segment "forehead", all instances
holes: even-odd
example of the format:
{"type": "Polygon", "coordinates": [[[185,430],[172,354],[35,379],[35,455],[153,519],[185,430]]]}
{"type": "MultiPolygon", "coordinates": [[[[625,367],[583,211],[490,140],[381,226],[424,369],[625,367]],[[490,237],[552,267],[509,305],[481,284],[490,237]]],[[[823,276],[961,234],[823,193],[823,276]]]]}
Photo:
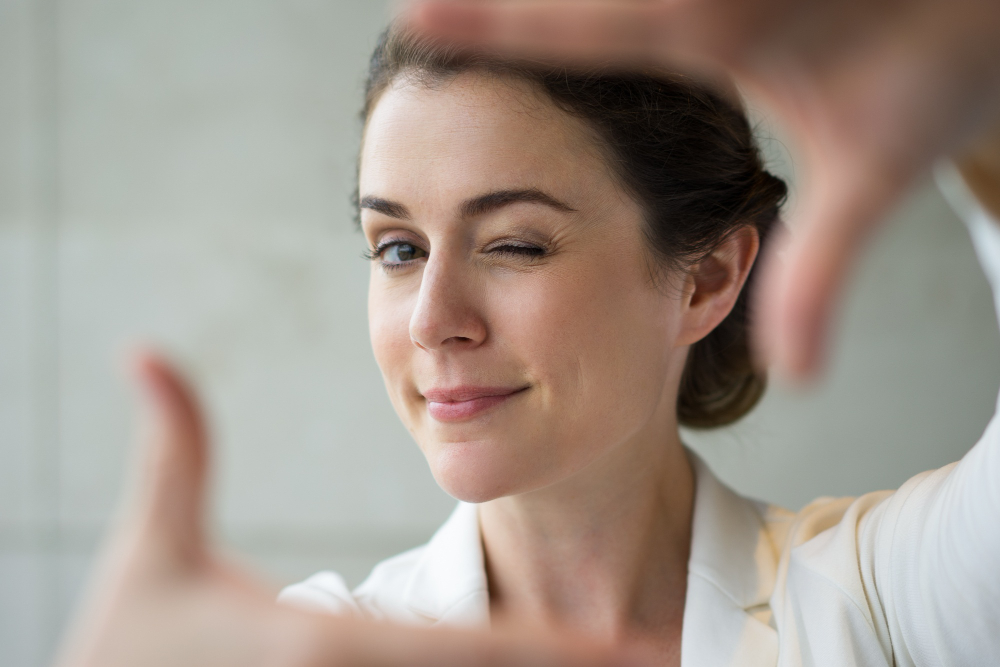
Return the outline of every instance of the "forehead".
{"type": "Polygon", "coordinates": [[[499,188],[527,186],[555,190],[565,197],[576,199],[611,183],[611,177],[599,153],[597,140],[587,124],[559,109],[529,82],[464,73],[432,86],[404,79],[393,84],[380,98],[369,118],[362,147],[359,180],[362,195],[407,196],[429,201],[438,198],[463,198],[499,188]]]}

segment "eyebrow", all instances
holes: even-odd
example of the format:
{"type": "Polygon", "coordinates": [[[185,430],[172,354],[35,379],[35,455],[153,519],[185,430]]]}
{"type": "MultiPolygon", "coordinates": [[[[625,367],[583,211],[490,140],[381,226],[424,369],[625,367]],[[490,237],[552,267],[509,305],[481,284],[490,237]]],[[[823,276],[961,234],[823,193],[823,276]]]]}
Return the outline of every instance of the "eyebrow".
{"type": "Polygon", "coordinates": [[[365,196],[359,200],[359,208],[372,210],[390,217],[400,219],[409,219],[410,215],[406,207],[401,204],[383,198],[371,196],[365,196]]]}
{"type": "MultiPolygon", "coordinates": [[[[486,214],[516,203],[533,203],[543,205],[561,212],[575,212],[574,208],[543,191],[536,188],[508,189],[493,191],[462,202],[460,210],[463,217],[474,217],[486,214]]],[[[397,202],[374,196],[364,196],[359,203],[360,208],[367,209],[398,219],[410,219],[411,215],[405,206],[397,202]]]]}
{"type": "Polygon", "coordinates": [[[562,212],[572,212],[576,210],[545,192],[535,188],[527,189],[511,189],[494,191],[468,200],[462,204],[461,209],[463,217],[473,217],[490,213],[509,205],[517,203],[532,203],[544,205],[562,212]]]}

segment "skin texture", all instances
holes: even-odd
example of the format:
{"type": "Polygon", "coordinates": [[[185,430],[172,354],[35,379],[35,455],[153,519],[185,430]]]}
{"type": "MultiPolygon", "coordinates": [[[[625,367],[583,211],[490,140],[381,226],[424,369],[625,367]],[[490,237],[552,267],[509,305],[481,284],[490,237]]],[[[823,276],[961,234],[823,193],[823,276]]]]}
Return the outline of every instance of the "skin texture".
{"type": "Polygon", "coordinates": [[[392,270],[375,261],[371,270],[369,317],[372,344],[395,408],[427,456],[439,484],[451,494],[473,503],[544,488],[591,464],[608,447],[630,436],[638,424],[655,420],[676,445],[675,389],[687,350],[670,344],[678,335],[680,300],[651,284],[639,227],[639,208],[621,197],[584,130],[554,109],[510,86],[464,77],[437,90],[403,85],[388,92],[377,105],[367,127],[361,163],[360,192],[401,203],[411,212],[408,220],[362,209],[362,226],[370,245],[397,238],[420,246],[430,257],[392,270]],[[479,420],[448,425],[430,417],[421,390],[467,385],[496,385],[526,389],[479,420]],[[484,215],[467,217],[458,212],[462,202],[485,193],[538,188],[576,210],[562,212],[537,203],[516,203],[484,215]],[[540,249],[541,256],[505,253],[514,243],[540,249]]]}
{"type": "Polygon", "coordinates": [[[757,305],[757,342],[762,359],[794,379],[814,376],[824,364],[828,329],[844,280],[859,251],[890,208],[938,158],[962,153],[980,143],[1000,114],[1000,4],[992,0],[620,0],[435,0],[410,3],[407,19],[417,31],[473,49],[488,48],[513,56],[557,61],[566,64],[613,63],[625,68],[651,65],[694,70],[709,77],[733,77],[740,88],[773,113],[796,141],[803,179],[793,223],[795,234],[772,246],[757,305]]]}
{"type": "Polygon", "coordinates": [[[653,263],[641,232],[642,210],[619,188],[586,125],[558,109],[526,83],[469,72],[431,86],[401,78],[382,95],[368,120],[362,150],[359,183],[362,228],[373,252],[368,314],[373,348],[395,408],[421,447],[439,484],[456,498],[479,503],[495,618],[509,617],[544,626],[568,626],[611,641],[635,637],[657,646],[666,662],[677,662],[687,569],[693,489],[692,472],[679,438],[675,401],[688,347],[715,327],[732,308],[758,250],[756,233],[747,227],[699,265],[669,274],[653,263]],[[459,386],[486,386],[520,390],[498,405],[461,422],[437,420],[428,391],[459,386]],[[527,200],[470,212],[467,203],[492,192],[543,192],[559,205],[527,200]]]}

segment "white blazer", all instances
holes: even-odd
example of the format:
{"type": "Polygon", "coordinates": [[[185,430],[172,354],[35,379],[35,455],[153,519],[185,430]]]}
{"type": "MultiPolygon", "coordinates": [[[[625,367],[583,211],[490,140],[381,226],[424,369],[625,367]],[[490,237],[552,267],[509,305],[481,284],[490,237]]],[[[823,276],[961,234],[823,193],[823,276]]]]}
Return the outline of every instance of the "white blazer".
{"type": "MultiPolygon", "coordinates": [[[[854,499],[819,499],[796,514],[740,496],[720,482],[693,452],[696,488],[681,650],[682,667],[744,666],[797,667],[1000,665],[1000,420],[994,417],[979,443],[958,463],[911,478],[897,492],[877,492],[854,499]]],[[[461,503],[427,544],[381,562],[354,592],[333,572],[322,572],[281,592],[281,602],[312,609],[420,625],[486,626],[489,622],[489,599],[476,505],[461,503]]],[[[967,223],[996,298],[1000,291],[1000,227],[971,199],[954,170],[945,167],[938,178],[967,223]]]]}

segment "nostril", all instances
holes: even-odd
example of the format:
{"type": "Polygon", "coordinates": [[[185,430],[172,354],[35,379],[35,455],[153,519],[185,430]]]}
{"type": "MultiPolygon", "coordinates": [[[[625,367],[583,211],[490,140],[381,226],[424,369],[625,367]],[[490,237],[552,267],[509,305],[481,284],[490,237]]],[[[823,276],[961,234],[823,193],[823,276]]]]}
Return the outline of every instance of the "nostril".
{"type": "Polygon", "coordinates": [[[449,338],[444,341],[445,344],[452,343],[461,343],[472,342],[473,339],[469,337],[459,336],[454,336],[449,338]]]}

